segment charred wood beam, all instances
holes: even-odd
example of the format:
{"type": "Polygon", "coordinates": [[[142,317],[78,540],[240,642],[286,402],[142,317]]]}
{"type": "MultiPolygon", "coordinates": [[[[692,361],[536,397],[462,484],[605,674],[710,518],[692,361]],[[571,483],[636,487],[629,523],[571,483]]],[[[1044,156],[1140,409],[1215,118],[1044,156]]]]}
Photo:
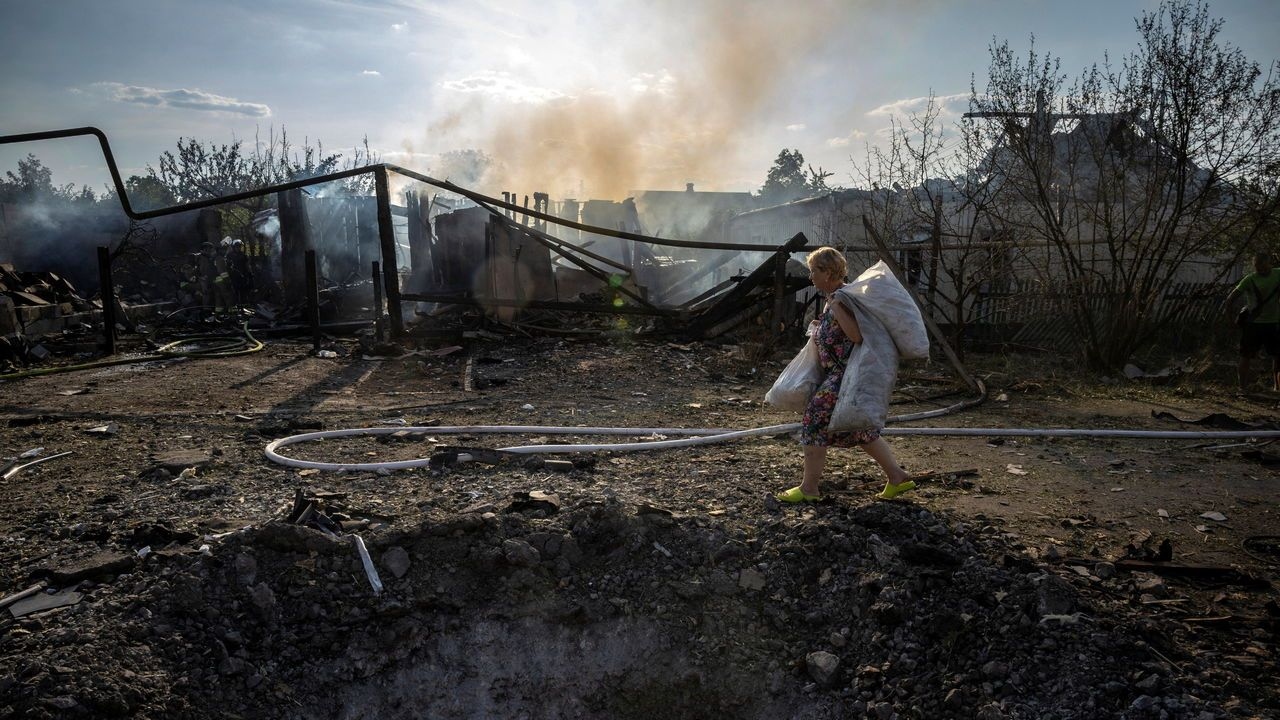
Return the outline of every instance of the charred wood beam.
{"type": "Polygon", "coordinates": [[[569,242],[549,234],[541,233],[542,238],[547,241],[556,243],[569,250],[585,256],[589,258],[616,268],[624,272],[630,276],[634,276],[634,272],[633,268],[622,263],[594,253],[578,245],[569,242]]]}
{"type": "MultiPolygon", "coordinates": [[[[575,256],[570,252],[561,248],[560,245],[565,245],[573,248],[577,251],[593,257],[598,257],[578,247],[530,227],[519,226],[519,230],[525,233],[551,250],[599,280],[607,287],[611,287],[610,278],[606,272],[575,256]]],[[[638,294],[618,285],[618,291],[649,309],[657,310],[656,306],[638,294]]],[[[483,203],[477,203],[482,207],[498,218],[503,218],[504,214],[483,203]]],[[[627,272],[631,275],[631,270],[627,267],[627,272]]]]}
{"type": "Polygon", "coordinates": [[[383,298],[382,287],[379,283],[380,275],[379,261],[372,261],[371,268],[372,283],[374,294],[374,305],[373,310],[374,318],[375,338],[377,342],[383,342],[385,339],[383,320],[383,298]]]}
{"type": "Polygon", "coordinates": [[[757,303],[709,328],[705,333],[705,337],[715,337],[728,332],[745,323],[765,313],[766,307],[764,303],[757,303]]]}
{"type": "MultiPolygon", "coordinates": [[[[611,279],[606,272],[576,257],[572,253],[561,248],[539,234],[529,233],[532,237],[552,251],[563,257],[598,279],[607,287],[611,287],[611,279]]],[[[644,306],[655,310],[657,308],[637,293],[619,285],[615,289],[644,306]]]]}
{"type": "Polygon", "coordinates": [[[683,310],[697,310],[699,305],[719,294],[725,291],[730,287],[742,279],[739,277],[731,277],[694,298],[679,306],[683,310]]]}
{"type": "Polygon", "coordinates": [[[1180,564],[1132,559],[1122,559],[1115,562],[1116,570],[1135,572],[1147,572],[1165,576],[1190,578],[1213,582],[1219,582],[1259,588],[1270,588],[1271,584],[1266,579],[1254,576],[1231,567],[1188,564],[1180,564]]]}
{"type": "Polygon", "coordinates": [[[392,222],[387,172],[385,168],[380,168],[375,171],[375,188],[377,200],[377,214],[382,260],[383,280],[387,311],[389,316],[391,334],[393,338],[401,337],[404,333],[394,229],[392,222]]]}
{"type": "Polygon", "coordinates": [[[423,203],[418,193],[410,191],[406,193],[407,203],[406,212],[410,262],[410,277],[417,281],[427,276],[431,262],[431,229],[428,213],[429,203],[423,203]]]}
{"type": "Polygon", "coordinates": [[[101,315],[103,326],[104,353],[109,356],[114,355],[116,348],[116,299],[111,267],[111,259],[109,248],[102,246],[98,246],[97,254],[100,281],[101,315]]]}
{"type": "MultiPolygon", "coordinates": [[[[704,277],[729,264],[741,258],[734,255],[718,257],[715,262],[696,269],[687,276],[679,279],[672,284],[679,284],[688,285],[693,284],[699,281],[704,277]]],[[[759,252],[770,252],[772,248],[764,247],[759,252]]]]}
{"type": "Polygon", "coordinates": [[[784,268],[789,256],[807,245],[807,237],[801,231],[776,250],[772,256],[741,281],[718,302],[703,312],[691,324],[689,330],[692,334],[703,336],[712,328],[730,316],[742,310],[744,302],[753,291],[764,283],[773,279],[776,267],[780,265],[784,268]]]}
{"type": "Polygon", "coordinates": [[[320,327],[317,258],[316,250],[305,250],[304,266],[306,281],[306,297],[307,319],[312,333],[313,351],[320,351],[322,334],[320,327]]]}
{"type": "Polygon", "coordinates": [[[280,226],[281,248],[281,282],[285,301],[289,304],[299,304],[306,301],[307,293],[305,282],[306,273],[305,262],[305,253],[314,248],[311,236],[309,223],[299,189],[280,192],[277,197],[278,215],[280,226]]]}

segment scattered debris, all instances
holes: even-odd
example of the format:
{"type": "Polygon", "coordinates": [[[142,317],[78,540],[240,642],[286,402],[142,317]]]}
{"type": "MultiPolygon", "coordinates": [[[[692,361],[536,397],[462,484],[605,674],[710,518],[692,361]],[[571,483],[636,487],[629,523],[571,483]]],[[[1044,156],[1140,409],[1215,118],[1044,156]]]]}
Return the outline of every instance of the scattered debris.
{"type": "Polygon", "coordinates": [[[78,604],[84,596],[73,586],[56,592],[44,594],[40,593],[34,593],[8,604],[8,609],[13,618],[20,618],[35,613],[78,604]]]}
{"type": "MultiPolygon", "coordinates": [[[[71,451],[65,452],[37,459],[27,463],[6,468],[0,478],[6,481],[15,476],[25,469],[48,461],[71,455],[71,451]]],[[[25,453],[20,457],[27,457],[25,453]]]]}
{"type": "Polygon", "coordinates": [[[1248,587],[1270,588],[1270,582],[1231,567],[1154,562],[1131,559],[1122,559],[1115,563],[1117,569],[1130,572],[1144,572],[1170,576],[1182,577],[1241,585],[1248,587]]]}
{"type": "Polygon", "coordinates": [[[119,425],[114,422],[103,425],[95,426],[84,429],[84,433],[98,435],[109,436],[117,434],[119,430],[119,425]]]}

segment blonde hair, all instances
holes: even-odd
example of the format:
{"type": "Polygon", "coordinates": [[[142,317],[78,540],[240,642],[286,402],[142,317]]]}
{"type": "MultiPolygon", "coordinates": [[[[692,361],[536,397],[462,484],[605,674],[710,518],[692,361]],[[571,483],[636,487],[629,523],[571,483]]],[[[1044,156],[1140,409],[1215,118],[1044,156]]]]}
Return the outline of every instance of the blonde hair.
{"type": "Polygon", "coordinates": [[[844,278],[847,272],[847,263],[842,253],[832,247],[824,246],[810,253],[806,258],[806,263],[810,270],[832,273],[839,278],[844,278]]]}

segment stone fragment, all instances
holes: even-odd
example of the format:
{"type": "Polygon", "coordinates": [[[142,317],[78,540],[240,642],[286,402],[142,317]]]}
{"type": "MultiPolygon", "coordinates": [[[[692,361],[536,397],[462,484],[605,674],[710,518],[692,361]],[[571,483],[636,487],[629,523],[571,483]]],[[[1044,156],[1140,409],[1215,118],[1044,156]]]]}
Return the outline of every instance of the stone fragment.
{"type": "Polygon", "coordinates": [[[990,703],[980,708],[976,716],[976,720],[1004,720],[1006,716],[1001,707],[998,703],[990,703]]]}
{"type": "Polygon", "coordinates": [[[952,688],[947,694],[943,701],[944,706],[952,710],[956,710],[963,706],[964,702],[964,693],[958,688],[952,688]]]}
{"type": "Polygon", "coordinates": [[[1163,579],[1156,575],[1145,575],[1138,578],[1135,583],[1135,588],[1138,592],[1152,595],[1158,598],[1164,597],[1168,595],[1167,587],[1163,579]]]}
{"type": "Polygon", "coordinates": [[[235,558],[233,562],[238,581],[246,586],[251,586],[256,579],[257,567],[256,559],[251,555],[247,553],[240,553],[235,558]]]}
{"type": "Polygon", "coordinates": [[[841,660],[835,655],[825,651],[817,651],[807,654],[806,659],[806,666],[810,677],[820,686],[826,688],[833,687],[837,679],[841,660]]]}
{"type": "Polygon", "coordinates": [[[766,579],[763,574],[753,568],[747,568],[740,572],[738,582],[739,586],[745,589],[758,592],[763,590],[766,584],[766,579]]]}
{"type": "Polygon", "coordinates": [[[13,618],[18,618],[33,613],[78,604],[83,596],[71,587],[60,592],[51,594],[37,593],[9,604],[8,609],[13,618]]]}
{"type": "Polygon", "coordinates": [[[152,459],[154,464],[153,468],[163,468],[175,476],[188,468],[204,468],[211,464],[213,458],[209,452],[201,450],[175,450],[153,454],[152,459]]]}
{"type": "Polygon", "coordinates": [[[534,490],[536,491],[515,493],[512,502],[506,507],[505,512],[510,513],[527,513],[537,511],[550,515],[559,511],[561,504],[559,497],[554,493],[534,490]]]}
{"type": "Polygon", "coordinates": [[[981,669],[984,677],[994,680],[1002,680],[1009,676],[1009,666],[1004,663],[996,661],[990,661],[983,665],[981,669]]]}
{"type": "Polygon", "coordinates": [[[1046,575],[1041,580],[1037,588],[1037,608],[1040,615],[1064,615],[1069,614],[1074,610],[1076,602],[1076,593],[1073,587],[1066,581],[1054,575],[1046,575]]]}
{"type": "Polygon", "coordinates": [[[411,563],[409,555],[403,547],[397,546],[392,546],[383,553],[381,559],[382,566],[390,572],[397,579],[402,578],[408,571],[411,563]]]}
{"type": "Polygon", "coordinates": [[[52,586],[65,587],[86,579],[99,579],[124,572],[134,567],[137,557],[132,553],[125,554],[112,552],[101,552],[88,558],[69,565],[42,572],[41,574],[46,574],[52,586]]]}
{"type": "Polygon", "coordinates": [[[535,565],[540,561],[540,556],[536,548],[521,539],[508,539],[503,542],[502,548],[503,556],[509,564],[519,567],[527,567],[535,565]]]}
{"type": "Polygon", "coordinates": [[[1156,702],[1156,698],[1144,694],[1134,699],[1130,705],[1130,710],[1141,711],[1149,709],[1154,706],[1156,702]]]}
{"type": "Polygon", "coordinates": [[[269,612],[276,606],[276,600],[274,591],[264,582],[253,586],[250,591],[251,599],[255,606],[264,612],[269,612]]]}
{"type": "Polygon", "coordinates": [[[1161,677],[1155,673],[1151,673],[1134,683],[1134,687],[1144,692],[1149,693],[1157,691],[1160,685],[1161,677]]]}

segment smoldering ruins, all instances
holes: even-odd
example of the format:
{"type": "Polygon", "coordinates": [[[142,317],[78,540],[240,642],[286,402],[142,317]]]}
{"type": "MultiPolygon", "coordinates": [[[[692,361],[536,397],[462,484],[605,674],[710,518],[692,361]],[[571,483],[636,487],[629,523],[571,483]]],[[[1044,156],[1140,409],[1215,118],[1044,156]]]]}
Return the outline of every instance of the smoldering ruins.
{"type": "MultiPolygon", "coordinates": [[[[922,297],[946,283],[929,261],[947,246],[925,226],[888,235],[866,219],[883,191],[842,191],[763,208],[751,194],[660,188],[612,201],[509,190],[496,198],[385,163],[364,169],[375,181],[370,196],[330,192],[341,178],[311,177],[268,189],[277,207],[254,214],[243,237],[257,280],[251,302],[210,309],[184,269],[203,246],[227,235],[209,211],[227,198],[128,216],[62,243],[63,257],[30,251],[23,209],[5,207],[6,388],[3,490],[9,511],[0,538],[4,643],[0,717],[521,717],[1260,718],[1279,707],[1266,678],[1275,672],[1274,546],[1265,539],[1269,472],[1240,449],[1172,446],[1159,459],[1138,444],[895,438],[915,467],[934,470],[917,500],[873,503],[874,471],[855,458],[839,461],[827,502],[794,510],[771,499],[797,472],[794,443],[785,433],[669,451],[514,452],[514,444],[595,443],[602,428],[633,428],[628,440],[660,443],[681,428],[757,428],[795,420],[759,402],[818,306],[800,258],[817,245],[841,246],[854,266],[884,260],[922,297]],[[1238,502],[1203,507],[1202,495],[1170,496],[1164,477],[1197,478],[1230,476],[1238,502]],[[374,435],[329,437],[289,448],[302,467],[267,461],[263,448],[286,437],[373,426],[374,435]],[[491,436],[486,426],[530,426],[534,438],[491,436]],[[1056,503],[1100,491],[1108,502],[1089,507],[1056,503]],[[1246,539],[1256,560],[1244,568],[1236,551],[1246,539]],[[304,463],[352,466],[331,473],[304,463]]],[[[1088,415],[1092,407],[996,367],[983,375],[1004,396],[956,422],[1056,424],[1058,411],[1088,415]]],[[[1051,342],[1062,334],[1051,310],[994,282],[973,298],[984,342],[1051,342]]],[[[941,359],[906,368],[893,411],[905,417],[973,400],[969,367],[941,359]]],[[[1247,428],[1268,428],[1265,408],[1233,408],[1247,428]]],[[[1188,292],[1213,283],[1189,267],[1188,292]]],[[[950,337],[945,316],[935,341],[950,337]]]]}

